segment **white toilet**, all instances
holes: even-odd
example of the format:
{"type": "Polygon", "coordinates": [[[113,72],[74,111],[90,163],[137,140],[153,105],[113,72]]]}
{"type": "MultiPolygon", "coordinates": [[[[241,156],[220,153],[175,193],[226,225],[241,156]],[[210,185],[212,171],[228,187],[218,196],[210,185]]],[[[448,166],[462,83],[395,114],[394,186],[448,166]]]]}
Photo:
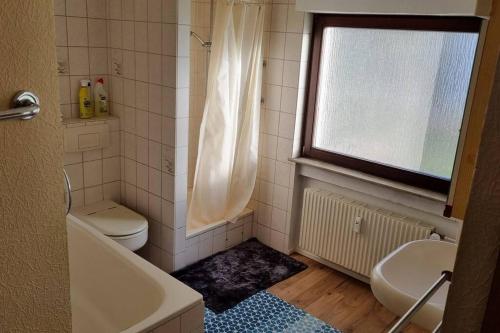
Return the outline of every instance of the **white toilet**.
{"type": "Polygon", "coordinates": [[[105,235],[132,251],[136,251],[145,245],[148,237],[148,221],[141,215],[127,208],[112,201],[106,200],[74,210],[71,214],[81,221],[90,225],[105,235]]]}

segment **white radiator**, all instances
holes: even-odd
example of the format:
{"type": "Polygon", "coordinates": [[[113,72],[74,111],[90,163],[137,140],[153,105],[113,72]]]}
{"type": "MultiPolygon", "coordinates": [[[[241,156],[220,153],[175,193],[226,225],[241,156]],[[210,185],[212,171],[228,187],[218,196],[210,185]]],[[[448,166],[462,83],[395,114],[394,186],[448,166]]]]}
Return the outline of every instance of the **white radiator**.
{"type": "Polygon", "coordinates": [[[408,217],[401,216],[385,210],[371,208],[366,205],[326,191],[307,187],[304,192],[299,243],[299,249],[303,250],[352,271],[367,277],[371,275],[372,268],[385,256],[404,243],[414,240],[427,238],[433,230],[433,227],[408,217]],[[360,230],[356,233],[355,220],[360,221],[360,230]]]}

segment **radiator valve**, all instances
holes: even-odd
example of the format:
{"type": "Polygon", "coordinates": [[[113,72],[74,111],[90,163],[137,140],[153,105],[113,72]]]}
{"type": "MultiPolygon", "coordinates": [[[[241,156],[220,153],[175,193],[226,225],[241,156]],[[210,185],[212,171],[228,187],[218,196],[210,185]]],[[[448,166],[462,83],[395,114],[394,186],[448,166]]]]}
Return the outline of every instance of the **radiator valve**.
{"type": "Polygon", "coordinates": [[[353,227],[353,231],[356,233],[360,233],[361,230],[362,218],[361,216],[357,216],[354,221],[353,227]]]}

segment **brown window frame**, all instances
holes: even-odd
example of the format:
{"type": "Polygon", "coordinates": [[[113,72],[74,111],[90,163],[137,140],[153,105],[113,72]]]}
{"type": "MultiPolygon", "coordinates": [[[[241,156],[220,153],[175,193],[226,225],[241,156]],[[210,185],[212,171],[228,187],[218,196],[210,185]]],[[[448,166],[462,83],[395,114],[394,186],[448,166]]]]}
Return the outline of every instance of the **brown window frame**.
{"type": "Polygon", "coordinates": [[[430,31],[480,32],[482,19],[470,17],[433,17],[425,16],[345,15],[315,14],[314,19],[313,33],[310,54],[308,88],[306,106],[305,124],[302,135],[303,139],[302,156],[323,161],[340,166],[356,170],[376,176],[413,186],[447,194],[450,188],[451,180],[399,168],[387,165],[315,148],[312,145],[314,130],[314,123],[316,108],[317,89],[321,54],[323,31],[326,27],[342,27],[415,30],[430,31]]]}

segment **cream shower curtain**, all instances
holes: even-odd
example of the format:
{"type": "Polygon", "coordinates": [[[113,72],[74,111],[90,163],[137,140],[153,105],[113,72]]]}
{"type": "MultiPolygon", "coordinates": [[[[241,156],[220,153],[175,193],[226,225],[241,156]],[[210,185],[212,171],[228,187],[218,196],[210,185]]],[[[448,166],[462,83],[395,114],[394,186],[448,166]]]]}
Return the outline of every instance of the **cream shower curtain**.
{"type": "Polygon", "coordinates": [[[264,19],[264,5],[247,4],[243,1],[227,0],[218,0],[217,5],[207,85],[207,96],[201,126],[197,161],[191,203],[189,209],[189,222],[191,229],[225,219],[231,221],[245,208],[251,197],[255,184],[258,160],[258,139],[259,133],[262,68],[261,54],[264,19]]]}

